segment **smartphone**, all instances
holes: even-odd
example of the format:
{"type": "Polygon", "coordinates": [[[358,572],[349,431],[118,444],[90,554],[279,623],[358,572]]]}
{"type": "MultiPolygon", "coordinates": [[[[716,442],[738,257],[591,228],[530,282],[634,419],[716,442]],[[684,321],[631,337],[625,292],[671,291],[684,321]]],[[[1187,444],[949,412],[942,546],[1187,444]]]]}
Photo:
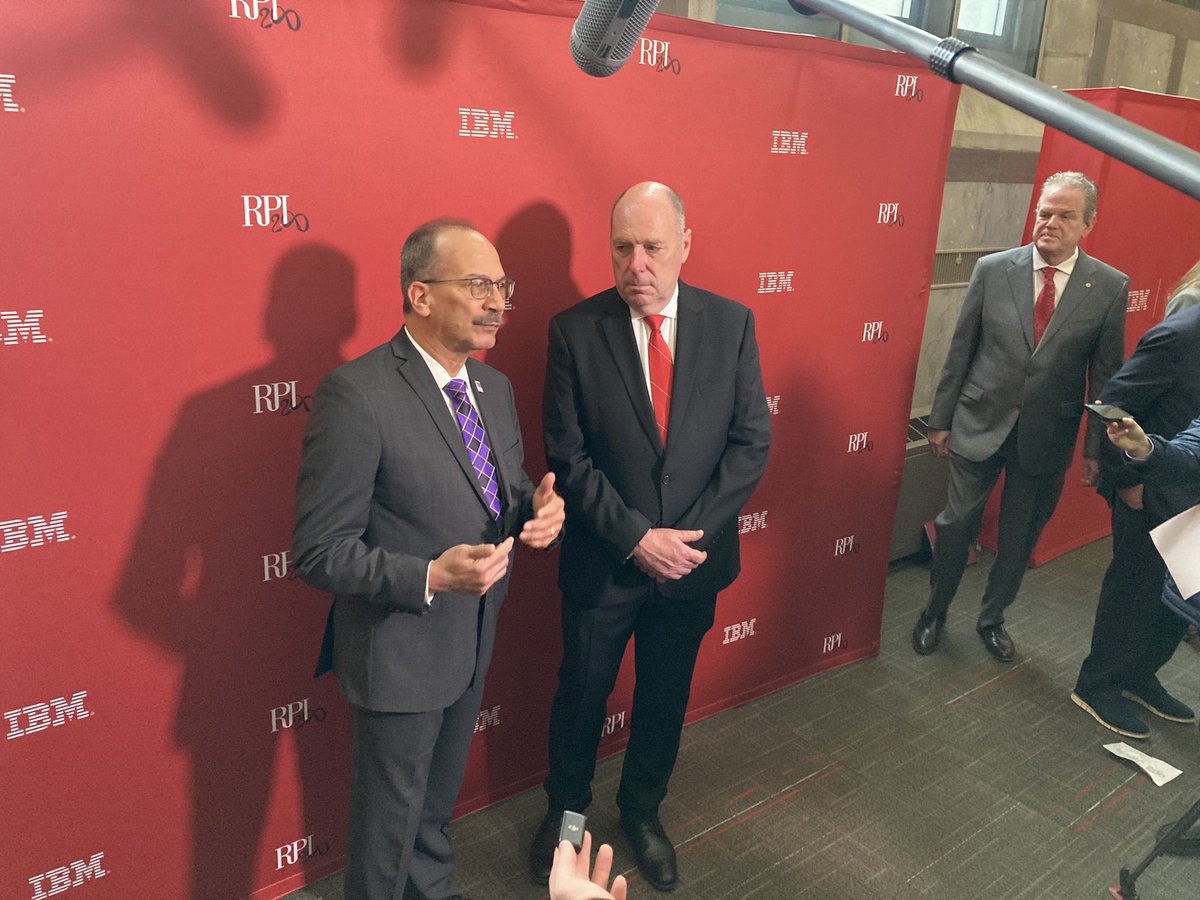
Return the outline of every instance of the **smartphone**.
{"type": "Polygon", "coordinates": [[[563,813],[559,836],[559,842],[565,840],[570,842],[577,852],[581,850],[587,818],[582,814],[568,810],[563,813]]]}
{"type": "Polygon", "coordinates": [[[1113,421],[1125,418],[1133,418],[1131,414],[1117,406],[1098,402],[1093,404],[1084,404],[1085,409],[1106,421],[1113,421]]]}

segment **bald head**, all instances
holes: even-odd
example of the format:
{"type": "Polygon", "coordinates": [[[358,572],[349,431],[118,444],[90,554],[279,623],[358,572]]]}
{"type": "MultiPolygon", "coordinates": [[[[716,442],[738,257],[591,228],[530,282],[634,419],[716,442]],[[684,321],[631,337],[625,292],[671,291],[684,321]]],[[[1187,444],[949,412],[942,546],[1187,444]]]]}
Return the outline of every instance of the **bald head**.
{"type": "Polygon", "coordinates": [[[655,182],[645,182],[630,187],[617,198],[611,213],[611,252],[616,289],[624,301],[641,315],[652,315],[662,311],[675,292],[681,267],[690,253],[691,231],[685,226],[683,202],[677,193],[665,185],[655,182]]]}

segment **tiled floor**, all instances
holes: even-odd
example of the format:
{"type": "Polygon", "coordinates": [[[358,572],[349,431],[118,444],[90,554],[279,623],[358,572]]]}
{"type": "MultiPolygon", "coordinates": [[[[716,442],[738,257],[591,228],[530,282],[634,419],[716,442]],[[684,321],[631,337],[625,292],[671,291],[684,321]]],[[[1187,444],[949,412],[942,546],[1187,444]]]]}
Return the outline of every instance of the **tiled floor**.
{"type": "MultiPolygon", "coordinates": [[[[925,659],[911,652],[909,634],[927,593],[927,566],[917,561],[898,562],[889,575],[880,656],[820,676],[689,727],[662,818],[677,844],[681,871],[677,899],[888,900],[892,898],[1103,900],[1122,866],[1134,867],[1150,849],[1157,827],[1180,816],[1200,795],[1200,744],[1196,727],[1151,720],[1152,738],[1138,747],[1182,769],[1185,774],[1161,788],[1101,746],[1119,740],[1070,703],[1069,694],[1088,643],[1097,590],[1110,550],[1105,539],[1029,572],[1021,595],[1007,619],[1019,656],[1009,666],[990,660],[974,632],[974,616],[990,554],[966,573],[941,652],[925,659]]],[[[525,875],[528,841],[544,811],[544,796],[537,789],[455,823],[460,886],[478,900],[544,897],[525,875]]],[[[588,827],[616,847],[618,869],[630,875],[632,898],[658,896],[637,874],[611,804],[620,767],[620,756],[600,763],[588,827]]],[[[1200,860],[1165,857],[1153,863],[1137,883],[1143,900],[1200,899],[1200,860]]],[[[1200,656],[1185,644],[1163,672],[1164,683],[1184,701],[1196,706],[1200,656]]],[[[340,874],[290,896],[295,900],[342,900],[340,874]]]]}

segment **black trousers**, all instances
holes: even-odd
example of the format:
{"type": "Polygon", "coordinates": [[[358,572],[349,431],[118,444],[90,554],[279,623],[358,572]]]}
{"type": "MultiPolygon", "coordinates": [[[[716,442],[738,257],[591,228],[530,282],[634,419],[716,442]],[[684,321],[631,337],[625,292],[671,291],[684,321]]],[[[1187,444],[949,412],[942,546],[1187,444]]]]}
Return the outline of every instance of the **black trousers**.
{"type": "Polygon", "coordinates": [[[544,785],[551,803],[581,812],[592,801],[591,784],[608,701],[628,642],[633,637],[636,678],[630,724],[630,737],[616,800],[623,813],[654,814],[665,796],[676,758],[697,655],[704,634],[713,626],[716,595],[681,600],[661,598],[652,584],[641,599],[615,606],[587,607],[567,600],[563,613],[564,656],[559,672],[559,686],[552,706],[549,736],[549,773],[544,785]]]}
{"type": "Polygon", "coordinates": [[[1018,453],[1016,426],[993,457],[975,463],[952,452],[950,456],[950,480],[946,508],[935,518],[936,538],[930,577],[931,587],[929,610],[933,615],[944,617],[956,593],[966,567],[970,544],[978,537],[988,497],[1002,470],[1005,476],[999,516],[997,554],[989,571],[977,625],[981,627],[1003,624],[1006,608],[1014,601],[1024,576],[1030,556],[1044,527],[1056,508],[1065,476],[1064,470],[1034,474],[1023,468],[1018,453]]]}
{"type": "Polygon", "coordinates": [[[1159,523],[1144,510],[1133,510],[1117,497],[1113,499],[1112,522],[1113,555],[1101,587],[1093,629],[1090,653],[1083,663],[1076,684],[1076,692],[1087,698],[1116,698],[1127,686],[1132,688],[1151,679],[1173,654],[1186,629],[1186,622],[1161,602],[1166,568],[1148,533],[1159,523]]]}

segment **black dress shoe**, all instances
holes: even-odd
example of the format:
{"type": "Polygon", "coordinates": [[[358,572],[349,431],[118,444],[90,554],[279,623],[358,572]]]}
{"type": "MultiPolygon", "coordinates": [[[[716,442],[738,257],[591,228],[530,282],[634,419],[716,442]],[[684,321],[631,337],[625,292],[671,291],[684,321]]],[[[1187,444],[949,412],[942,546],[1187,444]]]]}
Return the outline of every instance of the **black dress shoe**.
{"type": "Polygon", "coordinates": [[[921,655],[929,655],[936,651],[940,645],[944,624],[944,617],[933,616],[928,610],[924,610],[917,621],[912,634],[912,645],[915,652],[921,655]]]}
{"type": "Polygon", "coordinates": [[[560,831],[563,808],[551,804],[533,839],[529,857],[529,866],[531,878],[536,884],[543,885],[547,884],[552,865],[560,831]]]}
{"type": "Polygon", "coordinates": [[[978,626],[977,630],[986,650],[996,659],[1005,662],[1011,661],[1015,654],[1015,646],[1002,624],[987,626],[978,626]]]}
{"type": "Polygon", "coordinates": [[[677,882],[676,852],[657,817],[631,817],[621,816],[621,828],[633,848],[640,872],[650,885],[660,891],[673,891],[677,882]]]}

